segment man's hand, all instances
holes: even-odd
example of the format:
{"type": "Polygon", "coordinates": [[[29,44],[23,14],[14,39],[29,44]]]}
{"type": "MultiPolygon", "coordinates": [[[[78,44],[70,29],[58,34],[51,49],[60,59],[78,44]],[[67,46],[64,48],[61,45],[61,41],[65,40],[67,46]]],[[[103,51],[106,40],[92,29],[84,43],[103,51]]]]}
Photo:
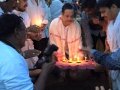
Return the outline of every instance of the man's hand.
{"type": "Polygon", "coordinates": [[[40,75],[40,74],[42,70],[40,69],[35,69],[33,70],[29,70],[29,74],[32,78],[33,77],[40,75]]]}
{"type": "Polygon", "coordinates": [[[79,53],[83,55],[83,56],[88,58],[89,59],[94,59],[93,53],[97,50],[89,49],[83,49],[85,50],[80,50],[79,53]]]}
{"type": "Polygon", "coordinates": [[[38,78],[38,79],[35,84],[35,90],[44,90],[46,83],[47,78],[49,74],[54,68],[55,64],[54,66],[55,62],[54,59],[52,62],[43,64],[42,69],[42,70],[39,77],[38,78]]]}
{"type": "Polygon", "coordinates": [[[44,72],[49,74],[53,69],[54,67],[55,62],[51,62],[49,63],[44,63],[42,67],[42,69],[44,72]]]}
{"type": "Polygon", "coordinates": [[[54,68],[55,66],[56,60],[57,62],[57,56],[56,58],[55,53],[53,53],[50,59],[52,59],[50,61],[52,62],[46,63],[43,64],[42,69],[43,70],[47,73],[51,72],[54,68]]]}
{"type": "Polygon", "coordinates": [[[34,49],[32,50],[27,50],[23,52],[23,55],[25,59],[26,59],[37,56],[41,53],[41,51],[34,49]]]}

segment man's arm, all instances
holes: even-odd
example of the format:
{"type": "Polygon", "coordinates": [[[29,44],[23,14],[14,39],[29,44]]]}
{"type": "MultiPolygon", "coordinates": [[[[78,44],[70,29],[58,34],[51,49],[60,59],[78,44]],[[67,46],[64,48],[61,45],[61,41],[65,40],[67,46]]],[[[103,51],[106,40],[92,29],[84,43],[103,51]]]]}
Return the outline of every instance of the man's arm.
{"type": "Polygon", "coordinates": [[[42,70],[39,76],[37,81],[36,82],[34,86],[34,90],[44,90],[46,81],[49,73],[50,73],[50,72],[54,67],[55,61],[50,62],[52,63],[45,63],[42,68],[42,70]]]}
{"type": "Polygon", "coordinates": [[[119,50],[110,54],[105,54],[98,51],[94,51],[93,55],[95,59],[96,62],[104,66],[109,69],[115,70],[119,70],[120,68],[120,48],[119,50]]]}

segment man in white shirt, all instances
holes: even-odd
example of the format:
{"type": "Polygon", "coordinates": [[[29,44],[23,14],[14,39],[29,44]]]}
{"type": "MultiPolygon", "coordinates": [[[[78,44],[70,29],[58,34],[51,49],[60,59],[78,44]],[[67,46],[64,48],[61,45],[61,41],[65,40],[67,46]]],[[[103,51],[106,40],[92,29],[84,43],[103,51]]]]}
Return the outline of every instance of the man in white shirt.
{"type": "Polygon", "coordinates": [[[27,28],[30,27],[30,21],[31,21],[29,16],[27,12],[26,13],[27,3],[28,0],[17,0],[17,3],[16,8],[11,12],[13,13],[17,15],[17,16],[21,16],[23,19],[23,21],[25,25],[27,28]]]}
{"type": "MultiPolygon", "coordinates": [[[[41,27],[42,23],[43,24],[47,25],[48,24],[48,20],[49,16],[48,18],[47,6],[44,0],[28,0],[28,5],[26,11],[27,12],[29,16],[31,21],[30,20],[30,25],[36,25],[40,27],[41,27]]],[[[43,33],[43,38],[47,37],[44,35],[46,33],[43,33]]],[[[44,27],[45,29],[45,26],[44,27]]]]}
{"type": "MultiPolygon", "coordinates": [[[[109,20],[109,24],[107,30],[107,41],[110,48],[110,52],[114,52],[120,48],[120,1],[118,0],[99,0],[98,2],[98,6],[100,10],[101,14],[101,16],[108,19],[109,20]]],[[[120,71],[118,70],[112,70],[109,72],[112,82],[112,84],[113,90],[120,90],[120,84],[119,86],[120,82],[120,71]]],[[[116,60],[118,60],[117,58],[116,60]]]]}
{"type": "Polygon", "coordinates": [[[59,48],[58,52],[61,53],[64,57],[66,52],[69,56],[69,58],[73,58],[74,56],[78,54],[79,50],[82,49],[82,43],[81,30],[80,26],[77,21],[73,19],[74,15],[73,6],[71,4],[67,3],[62,7],[62,15],[60,17],[56,18],[51,22],[49,31],[50,37],[50,44],[54,44],[58,46],[59,48]]]}
{"type": "Polygon", "coordinates": [[[0,3],[0,15],[4,14],[5,13],[12,13],[22,17],[23,19],[23,21],[26,27],[29,27],[30,25],[30,19],[28,15],[25,11],[27,6],[27,0],[6,0],[0,3]]]}

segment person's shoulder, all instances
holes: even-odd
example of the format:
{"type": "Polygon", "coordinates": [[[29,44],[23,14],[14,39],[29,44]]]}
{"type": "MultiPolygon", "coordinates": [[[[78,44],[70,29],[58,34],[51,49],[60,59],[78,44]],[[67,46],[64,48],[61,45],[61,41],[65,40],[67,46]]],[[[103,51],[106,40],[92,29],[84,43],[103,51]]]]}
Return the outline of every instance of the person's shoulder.
{"type": "MultiPolygon", "coordinates": [[[[20,65],[24,65],[22,67],[25,67],[26,63],[25,65],[25,61],[23,57],[13,48],[1,42],[0,43],[0,59],[1,63],[0,64],[1,68],[7,68],[11,67],[15,68],[20,67],[22,66],[20,65]],[[17,66],[18,67],[16,67],[16,66],[17,66]]],[[[12,69],[12,68],[11,68],[11,69],[12,69]]]]}
{"type": "Polygon", "coordinates": [[[0,42],[0,56],[1,58],[0,59],[4,58],[5,60],[5,57],[7,61],[9,59],[12,58],[20,57],[20,55],[15,49],[8,45],[2,42],[0,42]]]}
{"type": "Polygon", "coordinates": [[[52,20],[51,24],[56,24],[59,20],[59,18],[56,18],[52,20]]]}
{"type": "Polygon", "coordinates": [[[59,20],[59,17],[56,18],[52,20],[54,22],[59,20]]]}

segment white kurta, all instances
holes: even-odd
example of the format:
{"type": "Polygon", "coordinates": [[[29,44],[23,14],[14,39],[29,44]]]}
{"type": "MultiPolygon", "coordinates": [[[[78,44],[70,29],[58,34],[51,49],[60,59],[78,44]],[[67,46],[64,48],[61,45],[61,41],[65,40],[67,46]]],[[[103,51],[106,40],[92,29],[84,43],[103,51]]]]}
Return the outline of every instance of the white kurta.
{"type": "MultiPolygon", "coordinates": [[[[47,11],[48,11],[47,5],[44,0],[38,0],[38,6],[35,0],[28,0],[28,6],[26,10],[26,11],[28,14],[31,20],[31,24],[30,22],[31,25],[36,25],[40,26],[45,20],[48,21],[49,16],[47,11]]],[[[43,38],[47,36],[45,35],[46,33],[43,32],[42,35],[43,38]]]]}
{"type": "Polygon", "coordinates": [[[26,10],[31,20],[31,25],[40,25],[41,24],[43,20],[47,20],[48,18],[47,11],[46,13],[45,7],[46,9],[46,4],[45,3],[43,4],[41,0],[37,0],[39,1],[37,6],[37,3],[34,1],[36,0],[28,0],[28,6],[26,10]]]}
{"type": "MultiPolygon", "coordinates": [[[[120,48],[120,11],[119,13],[115,21],[116,22],[112,21],[110,22],[108,26],[107,35],[107,41],[109,45],[111,53],[112,52],[114,52],[120,48]]],[[[120,82],[120,71],[118,70],[111,70],[110,73],[111,79],[112,77],[113,90],[120,90],[120,84],[119,86],[120,82]]]]}
{"type": "Polygon", "coordinates": [[[53,44],[57,45],[59,48],[58,52],[63,53],[61,54],[65,55],[65,53],[68,49],[69,53],[69,57],[75,57],[73,56],[77,55],[77,52],[80,50],[78,49],[82,49],[82,44],[81,29],[79,23],[76,21],[75,21],[68,26],[66,27],[64,26],[60,17],[55,19],[51,22],[49,31],[50,37],[50,43],[53,44]]]}

